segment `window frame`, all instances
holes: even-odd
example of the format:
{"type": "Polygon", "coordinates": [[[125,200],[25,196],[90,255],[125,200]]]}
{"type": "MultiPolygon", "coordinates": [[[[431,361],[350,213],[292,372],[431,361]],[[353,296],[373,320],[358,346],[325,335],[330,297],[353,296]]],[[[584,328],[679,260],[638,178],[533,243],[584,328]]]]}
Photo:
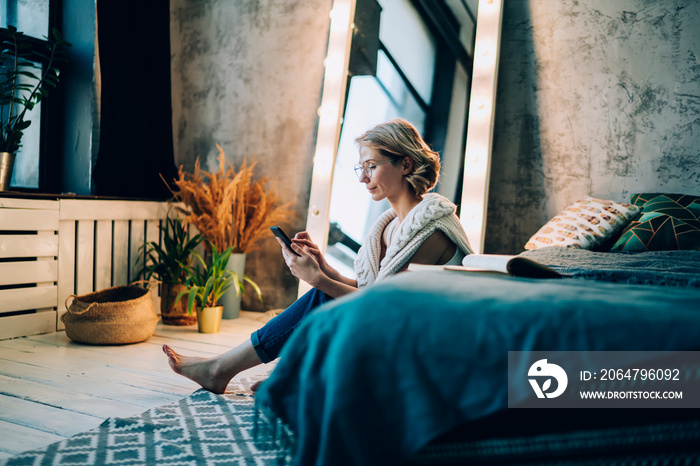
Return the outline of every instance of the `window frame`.
{"type": "MultiPolygon", "coordinates": [[[[66,50],[66,62],[62,64],[60,82],[41,103],[39,153],[38,188],[11,187],[12,191],[22,194],[53,196],[71,195],[94,196],[95,186],[91,176],[95,160],[96,140],[99,136],[99,115],[95,110],[100,108],[96,95],[100,77],[97,73],[96,35],[96,0],[46,0],[48,4],[48,28],[46,37],[54,27],[61,33],[62,37],[73,45],[66,50]]],[[[40,43],[47,42],[32,36],[28,36],[40,43]]],[[[4,4],[17,3],[17,0],[7,0],[4,4]]]]}
{"type": "MultiPolygon", "coordinates": [[[[61,99],[62,88],[59,84],[56,89],[52,90],[49,96],[41,100],[39,110],[39,142],[37,187],[20,187],[10,186],[13,191],[23,193],[41,193],[50,192],[48,188],[50,176],[53,168],[49,166],[47,152],[56,133],[50,129],[50,123],[54,110],[56,101],[61,99]]],[[[48,4],[48,26],[43,39],[24,33],[30,46],[30,53],[34,54],[39,51],[43,51],[49,46],[49,42],[45,37],[49,37],[53,28],[61,29],[59,24],[61,7],[61,0],[46,0],[48,4]]],[[[47,60],[40,55],[36,55],[30,59],[43,67],[47,66],[47,60]]],[[[3,6],[5,11],[9,11],[17,0],[5,0],[3,6]]],[[[12,24],[8,20],[8,25],[12,24]]]]}

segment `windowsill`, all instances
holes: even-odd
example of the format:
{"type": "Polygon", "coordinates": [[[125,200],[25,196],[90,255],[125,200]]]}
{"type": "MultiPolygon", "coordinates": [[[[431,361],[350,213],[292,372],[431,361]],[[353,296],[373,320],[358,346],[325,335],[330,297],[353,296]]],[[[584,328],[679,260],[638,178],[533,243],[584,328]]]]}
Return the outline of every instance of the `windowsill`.
{"type": "Polygon", "coordinates": [[[171,198],[149,198],[127,197],[97,196],[99,195],[79,195],[71,193],[56,194],[46,193],[42,193],[27,191],[0,191],[0,197],[11,198],[33,199],[46,200],[71,199],[107,200],[132,201],[164,202],[173,199],[171,198]]]}

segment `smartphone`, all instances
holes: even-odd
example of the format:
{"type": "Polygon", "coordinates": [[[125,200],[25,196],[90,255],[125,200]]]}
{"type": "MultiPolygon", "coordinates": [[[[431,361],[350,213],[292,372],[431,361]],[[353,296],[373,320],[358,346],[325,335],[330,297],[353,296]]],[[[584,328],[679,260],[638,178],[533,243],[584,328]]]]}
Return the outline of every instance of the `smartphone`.
{"type": "Polygon", "coordinates": [[[271,226],[270,229],[274,235],[282,240],[289,248],[294,254],[299,255],[299,254],[295,252],[291,246],[292,245],[292,241],[291,240],[285,232],[278,226],[271,226]]]}

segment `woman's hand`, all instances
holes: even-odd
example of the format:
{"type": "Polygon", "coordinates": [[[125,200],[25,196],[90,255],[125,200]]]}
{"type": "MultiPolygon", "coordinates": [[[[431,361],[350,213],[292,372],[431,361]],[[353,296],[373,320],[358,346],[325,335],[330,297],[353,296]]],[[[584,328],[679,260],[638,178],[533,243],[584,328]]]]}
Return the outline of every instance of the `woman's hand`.
{"type": "Polygon", "coordinates": [[[312,248],[308,246],[299,244],[295,238],[292,245],[291,250],[280,238],[276,238],[282,248],[282,252],[285,262],[294,276],[308,283],[312,286],[316,286],[325,275],[311,250],[312,248]]]}
{"type": "Polygon", "coordinates": [[[303,232],[298,232],[292,240],[292,242],[301,246],[313,256],[322,272],[330,278],[338,280],[338,272],[328,264],[320,250],[320,247],[312,241],[307,231],[301,231],[303,232]]]}
{"type": "Polygon", "coordinates": [[[281,239],[277,238],[277,242],[281,245],[284,258],[287,265],[294,276],[306,282],[312,286],[335,298],[348,294],[357,290],[357,281],[341,275],[327,263],[318,246],[311,239],[306,231],[297,233],[293,239],[291,249],[281,239]]]}

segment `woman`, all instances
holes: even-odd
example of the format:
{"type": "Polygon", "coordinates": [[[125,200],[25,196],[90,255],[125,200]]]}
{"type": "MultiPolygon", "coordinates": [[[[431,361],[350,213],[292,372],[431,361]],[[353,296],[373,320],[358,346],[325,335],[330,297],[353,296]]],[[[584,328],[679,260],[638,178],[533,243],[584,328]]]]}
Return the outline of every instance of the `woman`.
{"type": "Polygon", "coordinates": [[[173,370],[215,393],[223,393],[230,380],[238,373],[254,366],[274,360],[291,334],[309,312],[327,301],[350,293],[406,269],[409,263],[426,264],[461,264],[462,257],[472,252],[465,233],[455,213],[456,206],[445,198],[435,193],[425,194],[437,184],[440,168],[439,155],[430,149],[412,124],[404,120],[396,119],[373,128],[355,140],[359,148],[359,163],[354,167],[360,182],[365,184],[373,200],[378,201],[387,199],[391,207],[375,222],[362,247],[355,262],[356,279],[344,277],[327,263],[319,249],[306,232],[296,233],[291,249],[278,238],[285,261],[293,275],[311,285],[313,289],[300,298],[287,309],[251,335],[251,339],[222,355],[209,359],[181,356],[165,344],[163,349],[173,370]]]}

